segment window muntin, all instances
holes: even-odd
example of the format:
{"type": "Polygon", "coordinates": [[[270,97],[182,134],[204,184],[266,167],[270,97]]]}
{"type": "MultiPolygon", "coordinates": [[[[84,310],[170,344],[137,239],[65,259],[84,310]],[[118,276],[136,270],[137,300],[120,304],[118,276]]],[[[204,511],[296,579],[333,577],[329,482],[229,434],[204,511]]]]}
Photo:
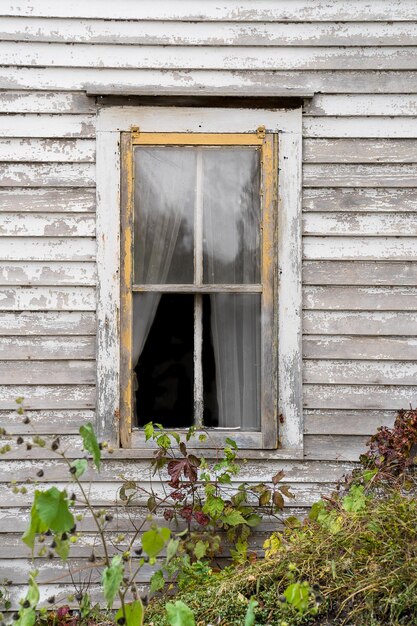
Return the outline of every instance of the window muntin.
{"type": "MultiPolygon", "coordinates": [[[[134,424],[135,405],[141,386],[130,374],[139,362],[154,321],[158,316],[162,294],[193,294],[194,300],[194,423],[198,426],[215,426],[244,433],[254,431],[253,446],[277,447],[274,284],[275,277],[274,224],[276,149],[273,136],[260,137],[256,134],[232,135],[188,135],[143,133],[135,136],[125,134],[123,140],[125,174],[122,254],[125,253],[122,293],[123,314],[122,321],[122,386],[122,418],[134,424]],[[215,361],[214,373],[208,364],[215,361]]],[[[139,425],[146,422],[152,411],[148,406],[139,425]]]]}

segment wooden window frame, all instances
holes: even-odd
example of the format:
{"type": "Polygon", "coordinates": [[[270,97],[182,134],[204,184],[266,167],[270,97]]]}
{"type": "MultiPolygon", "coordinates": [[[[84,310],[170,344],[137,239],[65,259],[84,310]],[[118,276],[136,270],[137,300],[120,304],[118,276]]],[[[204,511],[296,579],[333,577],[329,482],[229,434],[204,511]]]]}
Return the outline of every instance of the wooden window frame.
{"type": "Polygon", "coordinates": [[[151,107],[113,107],[100,110],[97,122],[97,269],[98,276],[97,329],[97,425],[101,436],[137,451],[140,456],[148,447],[140,430],[132,432],[129,421],[131,389],[124,384],[122,394],[120,384],[129,366],[130,341],[129,332],[129,296],[124,285],[128,284],[125,264],[120,264],[121,254],[128,255],[131,247],[127,228],[123,228],[123,205],[131,203],[133,182],[123,178],[132,166],[132,145],[154,145],[158,136],[161,144],[176,143],[181,139],[189,145],[208,145],[210,138],[217,145],[236,145],[238,137],[243,145],[261,145],[271,169],[269,180],[277,179],[277,190],[272,183],[267,185],[264,205],[274,206],[274,195],[277,191],[278,207],[269,213],[277,223],[277,236],[273,223],[266,229],[272,235],[264,238],[264,246],[268,247],[267,257],[274,261],[264,263],[271,279],[271,310],[276,312],[277,321],[271,323],[269,340],[277,348],[271,351],[270,367],[264,362],[263,367],[269,368],[271,379],[278,380],[278,393],[274,385],[265,398],[269,418],[262,424],[263,434],[211,428],[209,441],[204,447],[216,447],[229,435],[233,436],[242,448],[265,456],[266,451],[275,458],[301,458],[303,453],[301,393],[301,216],[300,199],[301,177],[301,108],[288,110],[151,107]],[[274,288],[274,263],[278,256],[277,275],[274,288]],[[265,138],[256,130],[265,126],[265,138]],[[278,359],[277,376],[273,373],[278,359]]]}
{"type": "MultiPolygon", "coordinates": [[[[169,293],[261,293],[261,431],[245,431],[223,428],[209,430],[210,439],[220,443],[232,436],[240,447],[274,449],[278,446],[276,341],[277,343],[276,286],[277,262],[275,250],[275,230],[277,175],[277,135],[267,134],[263,129],[256,133],[208,133],[144,133],[133,131],[121,134],[121,244],[122,256],[121,279],[121,360],[120,375],[121,383],[120,428],[121,440],[124,447],[141,447],[144,443],[144,434],[142,429],[132,427],[133,405],[132,372],[132,293],[153,291],[169,293]],[[206,285],[201,282],[186,285],[135,285],[133,279],[133,243],[132,239],[134,216],[133,203],[134,189],[134,147],[147,146],[254,146],[261,149],[261,212],[262,218],[261,283],[256,285],[206,285]]],[[[202,388],[201,345],[195,344],[195,373],[198,389],[202,388]]],[[[202,399],[195,398],[195,424],[199,427],[202,422],[202,399]]]]}

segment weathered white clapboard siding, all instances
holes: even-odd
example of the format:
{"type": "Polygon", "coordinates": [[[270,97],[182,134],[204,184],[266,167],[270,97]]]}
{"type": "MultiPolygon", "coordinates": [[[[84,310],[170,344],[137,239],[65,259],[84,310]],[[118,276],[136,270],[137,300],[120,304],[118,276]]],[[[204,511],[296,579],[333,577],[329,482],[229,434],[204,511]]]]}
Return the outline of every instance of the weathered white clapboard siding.
{"type": "Polygon", "coordinates": [[[0,39],[7,41],[19,41],[114,44],[138,45],[176,45],[193,46],[197,45],[214,46],[335,46],[345,45],[352,46],[370,46],[387,45],[396,46],[415,45],[417,37],[417,24],[401,22],[360,22],[347,25],[342,22],[303,23],[267,22],[236,23],[230,22],[201,22],[196,29],[194,22],[182,21],[156,21],[85,19],[73,21],[61,18],[2,17],[0,24],[0,39]]]}
{"type": "Polygon", "coordinates": [[[378,139],[306,139],[303,143],[303,158],[305,163],[416,163],[417,141],[412,139],[378,139]]]}
{"type": "Polygon", "coordinates": [[[48,212],[57,213],[64,212],[68,213],[73,212],[77,213],[94,212],[96,200],[95,195],[95,188],[90,189],[88,188],[20,188],[15,187],[3,188],[0,185],[0,212],[11,212],[15,211],[24,212],[48,212]]]}
{"type": "Polygon", "coordinates": [[[304,309],[341,310],[378,310],[387,311],[416,310],[417,293],[417,289],[413,287],[396,287],[374,286],[370,287],[354,286],[306,286],[304,290],[304,309]]]}
{"type": "Polygon", "coordinates": [[[361,261],[360,266],[354,261],[305,261],[303,265],[303,283],[306,285],[312,284],[321,285],[387,285],[391,286],[400,285],[417,285],[417,263],[410,261],[399,262],[391,261],[361,261]]]}
{"type": "Polygon", "coordinates": [[[153,70],[111,69],[56,67],[39,68],[25,67],[4,67],[0,75],[0,88],[15,90],[86,90],[93,94],[99,93],[169,95],[190,95],[191,91],[195,93],[221,96],[230,95],[241,95],[242,89],[250,91],[251,95],[264,97],[288,90],[301,89],[313,92],[374,94],[417,93],[416,79],[417,71],[395,70],[351,71],[303,71],[301,83],[299,71],[253,71],[245,70],[239,71],[181,70],[153,70]]]}
{"type": "Polygon", "coordinates": [[[76,385],[66,384],[62,386],[45,384],[41,386],[23,385],[0,385],[0,409],[12,409],[16,407],[16,398],[23,397],[25,402],[25,406],[30,409],[51,409],[62,408],[77,409],[94,408],[95,404],[95,387],[92,385],[76,385]]]}
{"type": "Polygon", "coordinates": [[[314,237],[305,236],[303,244],[303,252],[305,260],[343,260],[368,261],[372,260],[417,261],[417,240],[413,237],[335,237],[331,236],[323,237],[318,236],[314,237]]]}
{"type": "Polygon", "coordinates": [[[95,338],[92,336],[58,336],[49,335],[41,336],[18,336],[6,335],[0,337],[0,359],[5,361],[26,360],[69,360],[93,359],[95,355],[95,338]]]}
{"type": "MultiPolygon", "coordinates": [[[[303,211],[352,211],[357,212],[361,211],[370,212],[412,212],[417,211],[417,195],[414,189],[394,188],[396,189],[384,188],[344,188],[323,187],[319,188],[304,188],[303,193],[303,211]]],[[[348,155],[347,160],[351,157],[348,155]]]]}
{"type": "Polygon", "coordinates": [[[25,415],[31,422],[27,425],[23,424],[22,420],[17,419],[17,415],[15,410],[4,410],[0,411],[0,427],[5,429],[10,435],[33,435],[33,427],[40,435],[54,435],[59,432],[62,435],[73,434],[77,433],[81,425],[89,421],[93,422],[95,418],[95,412],[90,409],[86,410],[78,409],[64,409],[46,410],[26,410],[25,415]]]}
{"type": "Polygon", "coordinates": [[[88,68],[122,68],[162,69],[247,70],[333,70],[341,69],[378,70],[417,69],[416,59],[417,47],[346,47],[277,47],[273,49],[262,47],[235,46],[232,51],[224,46],[191,48],[187,46],[123,46],[104,44],[99,46],[92,44],[67,44],[57,43],[52,47],[46,42],[0,42],[0,55],[5,65],[10,65],[27,67],[40,66],[88,68]]]}
{"type": "Polygon", "coordinates": [[[78,310],[82,311],[95,310],[96,304],[95,289],[90,287],[78,287],[76,290],[71,287],[8,287],[3,289],[0,294],[0,307],[4,310],[24,310],[28,311],[61,310],[67,311],[78,310]]]}
{"type": "Polygon", "coordinates": [[[96,329],[96,323],[95,312],[68,312],[60,311],[58,312],[30,311],[8,312],[0,311],[0,336],[15,335],[13,336],[51,335],[55,334],[68,336],[87,335],[95,335],[96,329]]]}
{"type": "Polygon", "coordinates": [[[396,416],[396,411],[384,410],[362,410],[342,409],[338,410],[330,409],[325,410],[321,409],[305,409],[304,413],[305,423],[304,427],[306,435],[348,435],[352,436],[363,435],[371,435],[375,433],[378,427],[382,425],[392,427],[396,416]]]}
{"type": "Polygon", "coordinates": [[[42,114],[12,114],[0,114],[0,137],[25,138],[52,138],[57,137],[90,138],[94,138],[95,134],[95,117],[92,115],[80,115],[62,114],[58,115],[42,114]]]}
{"type": "Polygon", "coordinates": [[[0,266],[0,285],[33,286],[57,285],[66,286],[92,286],[96,284],[96,267],[94,263],[60,262],[20,262],[4,263],[0,266]]]}
{"type": "Polygon", "coordinates": [[[0,236],[11,237],[68,237],[72,236],[83,237],[93,237],[95,233],[95,219],[93,215],[83,215],[65,214],[53,215],[50,213],[43,214],[39,213],[33,213],[29,215],[25,213],[2,213],[0,216],[0,236]]]}
{"type": "Polygon", "coordinates": [[[0,140],[0,161],[11,162],[67,162],[72,163],[95,162],[95,140],[66,139],[17,139],[9,138],[0,140]]]}
{"type": "Polygon", "coordinates": [[[29,187],[36,186],[69,187],[73,186],[82,187],[90,187],[94,185],[95,175],[95,165],[88,163],[57,163],[46,164],[18,163],[0,163],[0,178],[2,186],[13,187],[29,187]]]}
{"type": "Polygon", "coordinates": [[[1,242],[0,251],[0,259],[8,261],[19,261],[23,260],[30,261],[62,261],[90,261],[95,259],[96,243],[94,238],[84,237],[69,237],[65,238],[51,237],[20,237],[21,246],[16,247],[16,242],[14,237],[4,237],[1,242]]]}
{"type": "Polygon", "coordinates": [[[364,20],[375,21],[411,21],[417,19],[417,10],[413,0],[393,0],[388,5],[382,0],[371,0],[365,3],[360,0],[353,0],[349,3],[339,0],[328,2],[321,0],[312,3],[308,0],[294,0],[290,3],[283,0],[258,0],[256,4],[247,0],[225,0],[220,4],[211,0],[204,3],[181,0],[174,3],[169,0],[156,0],[152,3],[138,3],[133,5],[129,0],[120,0],[116,5],[104,4],[99,0],[90,0],[88,5],[81,0],[75,0],[68,6],[62,5],[51,0],[32,0],[23,6],[16,0],[5,0],[2,5],[0,14],[8,16],[56,17],[116,19],[128,20],[133,19],[165,21],[166,20],[198,21],[226,21],[239,22],[264,21],[271,22],[278,21],[293,22],[360,21],[364,20]]]}
{"type": "MultiPolygon", "coordinates": [[[[79,425],[95,419],[96,282],[95,197],[96,112],[106,101],[101,95],[156,95],[269,96],[301,89],[316,94],[303,102],[303,247],[304,461],[276,461],[273,451],[247,451],[242,478],[258,482],[283,468],[296,496],[284,513],[302,515],[306,507],[352,466],[379,424],[392,425],[397,409],[417,402],[417,7],[415,0],[315,0],[257,0],[176,0],[147,2],[78,0],[66,3],[49,0],[4,0],[0,5],[0,287],[0,426],[12,434],[30,435],[31,424],[24,424],[16,412],[15,397],[24,395],[28,418],[40,434],[59,434],[71,458],[80,455],[79,425]]],[[[0,546],[0,566],[14,579],[13,604],[24,594],[28,565],[17,535],[26,528],[33,484],[26,494],[12,494],[6,482],[26,478],[42,465],[46,484],[67,482],[66,468],[54,460],[52,450],[21,447],[10,452],[0,481],[0,533],[10,533],[0,546]],[[13,564],[5,561],[13,548],[13,564]]],[[[117,474],[148,481],[148,450],[116,449],[92,487],[96,505],[114,506],[117,474]]],[[[79,527],[85,534],[73,557],[84,564],[89,552],[93,521],[86,519],[79,527]]],[[[68,593],[67,580],[40,585],[42,598],[68,593]]],[[[55,564],[40,560],[40,581],[53,579],[55,564]]],[[[111,530],[129,529],[126,515],[111,523],[111,530]]],[[[275,526],[264,519],[260,532],[267,533],[275,526]]],[[[144,572],[140,584],[145,590],[150,572],[144,572]]],[[[136,508],[138,517],[145,516],[144,508],[136,508]]],[[[262,533],[254,545],[262,545],[262,533]]]]}
{"type": "MultiPolygon", "coordinates": [[[[1,92],[0,97],[1,113],[55,113],[61,115],[65,113],[95,113],[95,105],[94,101],[83,93],[75,92],[74,93],[58,92],[54,91],[48,92],[9,91],[1,92]]],[[[1,31],[8,18],[3,18],[0,23],[0,38],[3,39],[1,31]]]]}
{"type": "Polygon", "coordinates": [[[388,337],[384,336],[380,337],[368,336],[349,336],[309,335],[304,337],[303,346],[303,356],[307,359],[360,359],[365,360],[372,359],[383,360],[388,359],[413,360],[417,360],[417,337],[392,336],[388,337]]]}
{"type": "Polygon", "coordinates": [[[400,331],[403,335],[413,336],[417,335],[417,317],[414,311],[409,312],[399,311],[389,311],[377,312],[368,310],[364,311],[305,310],[303,313],[303,332],[306,334],[314,334],[318,329],[321,335],[373,335],[377,336],[392,335],[396,335],[400,331]]]}

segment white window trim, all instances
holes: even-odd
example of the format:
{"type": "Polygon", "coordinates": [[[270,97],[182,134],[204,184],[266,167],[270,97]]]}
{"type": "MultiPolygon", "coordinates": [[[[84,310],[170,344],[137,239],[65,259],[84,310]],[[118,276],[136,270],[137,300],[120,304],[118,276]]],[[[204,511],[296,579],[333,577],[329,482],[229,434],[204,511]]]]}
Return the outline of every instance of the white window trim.
{"type": "Polygon", "coordinates": [[[279,432],[280,448],[267,452],[270,458],[301,458],[303,454],[302,374],[301,335],[302,331],[301,254],[301,178],[302,148],[302,109],[257,109],[174,107],[112,107],[99,110],[97,120],[97,211],[96,220],[97,242],[97,428],[100,436],[118,444],[120,388],[119,374],[120,352],[120,133],[130,131],[133,126],[138,126],[142,132],[217,133],[253,133],[261,126],[265,126],[267,132],[279,134],[278,156],[279,161],[278,184],[278,413],[280,417],[279,432]]]}

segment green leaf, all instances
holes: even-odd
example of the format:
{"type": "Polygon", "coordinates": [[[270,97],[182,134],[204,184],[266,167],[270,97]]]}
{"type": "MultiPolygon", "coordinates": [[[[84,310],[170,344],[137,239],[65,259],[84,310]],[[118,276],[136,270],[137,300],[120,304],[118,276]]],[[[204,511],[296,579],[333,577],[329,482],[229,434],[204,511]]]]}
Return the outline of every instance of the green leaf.
{"type": "Polygon", "coordinates": [[[162,570],[157,570],[152,576],[150,580],[150,590],[153,594],[154,593],[164,588],[165,584],[165,581],[162,570]]]}
{"type": "Polygon", "coordinates": [[[71,463],[71,467],[75,468],[75,470],[74,477],[79,478],[84,474],[88,467],[88,461],[85,459],[76,459],[71,463]]]}
{"type": "Polygon", "coordinates": [[[178,600],[174,603],[167,603],[165,606],[167,613],[170,626],[195,626],[195,621],[193,611],[183,602],[178,600]]]}
{"type": "Polygon", "coordinates": [[[154,434],[154,427],[152,422],[150,422],[144,425],[145,438],[145,441],[151,440],[154,434]]]}
{"type": "Polygon", "coordinates": [[[35,570],[35,571],[29,573],[29,588],[26,597],[26,601],[27,599],[32,607],[36,607],[40,599],[40,595],[38,587],[36,581],[36,577],[39,571],[35,570]]]}
{"type": "Polygon", "coordinates": [[[60,556],[63,561],[66,561],[69,555],[70,543],[68,539],[66,540],[62,540],[61,536],[55,535],[54,540],[56,544],[55,548],[55,552],[60,556]]]}
{"type": "Polygon", "coordinates": [[[14,623],[18,626],[34,626],[36,619],[36,608],[40,598],[39,590],[35,579],[39,571],[34,571],[29,573],[29,587],[25,599],[30,605],[26,608],[21,607],[18,613],[19,617],[14,623]]]}
{"type": "Polygon", "coordinates": [[[114,620],[117,625],[118,619],[124,617],[126,621],[125,622],[125,626],[143,626],[143,621],[144,611],[142,602],[139,598],[129,604],[125,604],[124,609],[124,615],[121,607],[116,614],[114,620]]]}
{"type": "MultiPolygon", "coordinates": [[[[212,517],[216,517],[222,513],[225,505],[223,499],[219,497],[212,495],[208,495],[203,507],[203,512],[211,516],[212,517]]],[[[206,488],[206,493],[208,491],[206,488]]]]}
{"type": "Polygon", "coordinates": [[[112,559],[110,567],[106,567],[103,571],[102,576],[102,581],[104,596],[107,602],[108,608],[111,609],[116,595],[120,589],[120,585],[123,579],[123,575],[124,569],[121,555],[115,555],[112,559]]]}
{"type": "Polygon", "coordinates": [[[309,603],[309,588],[308,584],[296,582],[289,585],[285,591],[284,590],[284,595],[289,605],[291,605],[301,613],[303,613],[308,609],[309,603]]]}
{"type": "Polygon", "coordinates": [[[266,489],[260,494],[259,501],[259,506],[264,506],[268,505],[271,500],[271,495],[272,495],[270,490],[266,489]]]}
{"type": "Polygon", "coordinates": [[[90,422],[80,427],[79,431],[83,441],[83,448],[90,453],[93,457],[94,463],[98,470],[100,470],[101,457],[101,453],[92,424],[90,422]]]}
{"type": "Polygon", "coordinates": [[[231,511],[222,516],[221,521],[226,524],[230,526],[235,526],[241,524],[245,524],[247,523],[245,519],[239,511],[235,510],[231,510],[231,511]]]}
{"type": "Polygon", "coordinates": [[[44,492],[36,491],[35,496],[34,505],[36,502],[36,510],[42,525],[56,533],[68,532],[74,525],[74,518],[69,509],[68,500],[66,491],[60,491],[55,487],[53,487],[44,492]]]}
{"type": "Polygon", "coordinates": [[[150,557],[156,557],[162,550],[167,542],[170,538],[171,532],[168,528],[163,527],[161,528],[154,528],[150,530],[143,533],[142,540],[142,547],[145,553],[150,557]]]}
{"type": "Polygon", "coordinates": [[[170,539],[170,540],[167,545],[166,564],[168,564],[177,553],[180,542],[178,539],[170,539]]]}
{"type": "Polygon", "coordinates": [[[133,481],[125,481],[121,488],[120,487],[119,496],[122,501],[126,501],[133,496],[136,491],[136,483],[133,481]]]}
{"type": "Polygon", "coordinates": [[[227,437],[225,441],[226,444],[235,450],[238,450],[238,447],[236,441],[228,437],[227,437]]]}
{"type": "Polygon", "coordinates": [[[353,485],[350,489],[349,493],[343,498],[342,503],[343,508],[348,512],[352,512],[354,513],[362,511],[366,507],[366,503],[367,499],[364,491],[364,487],[360,485],[353,485]]]}
{"type": "Polygon", "coordinates": [[[198,561],[199,560],[200,560],[206,555],[207,547],[206,543],[200,540],[196,543],[196,544],[194,548],[194,554],[198,561]]]}
{"type": "Polygon", "coordinates": [[[253,626],[255,622],[255,609],[258,605],[259,603],[255,600],[252,597],[249,601],[249,602],[245,618],[244,626],[253,626]]]}
{"type": "Polygon", "coordinates": [[[247,524],[251,527],[255,527],[259,525],[262,520],[262,518],[258,515],[254,513],[246,517],[245,520],[246,524],[247,524]]]}
{"type": "Polygon", "coordinates": [[[48,525],[41,521],[38,514],[37,507],[37,501],[40,491],[35,491],[33,503],[31,508],[30,517],[30,522],[29,526],[25,532],[22,537],[23,542],[29,547],[30,547],[33,552],[36,535],[45,532],[49,529],[48,525]]]}

